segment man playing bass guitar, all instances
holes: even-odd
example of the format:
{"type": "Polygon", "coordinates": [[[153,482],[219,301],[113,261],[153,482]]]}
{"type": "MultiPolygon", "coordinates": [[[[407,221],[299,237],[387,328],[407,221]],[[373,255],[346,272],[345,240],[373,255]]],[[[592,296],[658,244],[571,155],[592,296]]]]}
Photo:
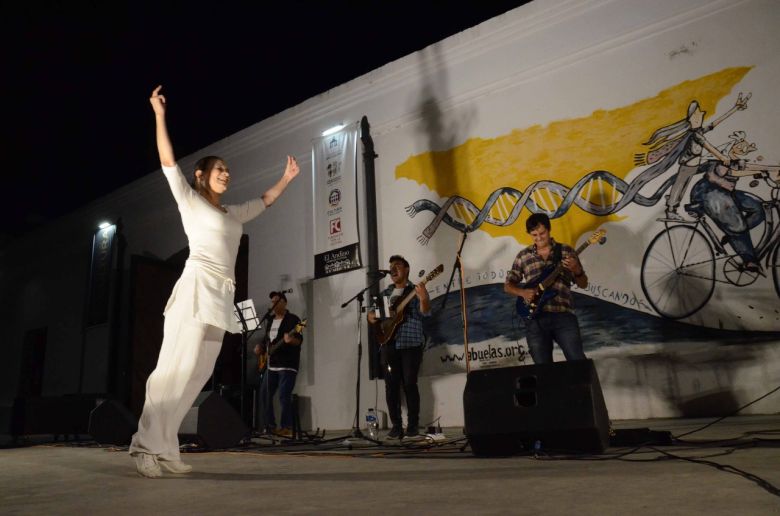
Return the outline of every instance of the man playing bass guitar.
{"type": "Polygon", "coordinates": [[[578,321],[573,309],[570,285],[574,283],[581,288],[587,287],[588,279],[574,249],[567,245],[555,242],[550,233],[551,226],[549,217],[543,213],[531,214],[526,223],[526,230],[532,237],[533,245],[527,247],[518,253],[508,274],[504,289],[506,293],[523,298],[526,304],[532,306],[538,301],[539,290],[536,286],[540,280],[560,263],[563,267],[549,288],[556,290],[556,295],[545,302],[533,316],[526,318],[526,336],[530,354],[535,364],[553,362],[553,341],[557,342],[567,360],[581,360],[585,359],[578,321]]]}
{"type": "MultiPolygon", "coordinates": [[[[399,439],[405,436],[402,424],[400,390],[403,385],[407,406],[407,427],[405,435],[409,437],[417,436],[419,432],[420,397],[417,382],[423,355],[423,346],[425,338],[423,331],[423,317],[430,315],[430,298],[424,284],[413,285],[408,279],[410,267],[406,259],[398,255],[389,258],[391,283],[380,295],[390,297],[393,306],[413,291],[417,294],[406,306],[403,321],[397,328],[391,339],[381,346],[380,353],[381,365],[385,373],[385,395],[392,427],[387,437],[391,439],[399,439]]],[[[368,322],[373,325],[379,321],[373,312],[368,312],[368,322]]]]}

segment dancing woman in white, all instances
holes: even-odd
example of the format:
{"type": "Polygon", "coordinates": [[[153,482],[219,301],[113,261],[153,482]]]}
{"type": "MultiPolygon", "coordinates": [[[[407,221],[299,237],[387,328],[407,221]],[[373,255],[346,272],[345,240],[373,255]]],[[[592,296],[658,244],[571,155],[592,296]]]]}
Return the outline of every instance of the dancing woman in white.
{"type": "Polygon", "coordinates": [[[183,273],[175,286],[165,309],[164,337],[157,365],[147,381],[144,409],[129,450],[135,461],[138,473],[151,479],[162,476],[161,467],[172,473],[188,473],[192,468],[180,460],[178,433],[181,422],[213,371],[225,331],[236,333],[241,331],[233,316],[234,286],[234,266],[244,223],[259,215],[278,198],[300,171],[296,160],[289,155],[283,177],[260,198],[238,205],[224,206],[219,203],[230,182],[230,172],[223,159],[213,156],[205,157],[196,163],[192,187],[186,180],[176,163],[165,120],[166,102],[159,85],[153,92],[150,100],[156,117],[156,138],[161,165],[180,212],[190,251],[183,273]]]}

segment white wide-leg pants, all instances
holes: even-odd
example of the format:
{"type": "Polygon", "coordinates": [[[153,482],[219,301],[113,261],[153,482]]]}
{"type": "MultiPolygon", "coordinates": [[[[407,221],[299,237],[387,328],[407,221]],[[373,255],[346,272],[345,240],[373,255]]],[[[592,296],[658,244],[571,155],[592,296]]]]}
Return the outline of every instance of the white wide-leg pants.
{"type": "Polygon", "coordinates": [[[147,379],[145,402],[137,433],[133,437],[129,450],[130,454],[141,453],[153,454],[162,460],[180,461],[178,434],[181,423],[212,373],[221,348],[224,330],[198,321],[187,315],[181,315],[187,311],[172,309],[165,315],[164,336],[156,368],[147,379]]]}

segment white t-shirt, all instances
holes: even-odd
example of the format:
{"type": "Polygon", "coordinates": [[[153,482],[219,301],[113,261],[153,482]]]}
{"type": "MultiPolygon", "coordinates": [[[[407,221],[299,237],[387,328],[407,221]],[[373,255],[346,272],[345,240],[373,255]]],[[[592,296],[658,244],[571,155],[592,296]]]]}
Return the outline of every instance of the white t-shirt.
{"type": "Polygon", "coordinates": [[[271,342],[272,342],[276,339],[281,323],[283,319],[282,318],[278,319],[275,318],[272,323],[270,328],[268,332],[268,336],[271,342]]]}

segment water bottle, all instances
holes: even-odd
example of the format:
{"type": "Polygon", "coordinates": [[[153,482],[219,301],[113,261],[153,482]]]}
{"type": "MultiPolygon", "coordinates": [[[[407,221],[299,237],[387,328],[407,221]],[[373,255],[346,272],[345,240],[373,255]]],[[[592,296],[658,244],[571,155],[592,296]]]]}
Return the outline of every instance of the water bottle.
{"type": "Polygon", "coordinates": [[[374,408],[368,408],[366,415],[366,424],[368,432],[368,437],[373,440],[378,440],[378,424],[376,412],[374,408]]]}

